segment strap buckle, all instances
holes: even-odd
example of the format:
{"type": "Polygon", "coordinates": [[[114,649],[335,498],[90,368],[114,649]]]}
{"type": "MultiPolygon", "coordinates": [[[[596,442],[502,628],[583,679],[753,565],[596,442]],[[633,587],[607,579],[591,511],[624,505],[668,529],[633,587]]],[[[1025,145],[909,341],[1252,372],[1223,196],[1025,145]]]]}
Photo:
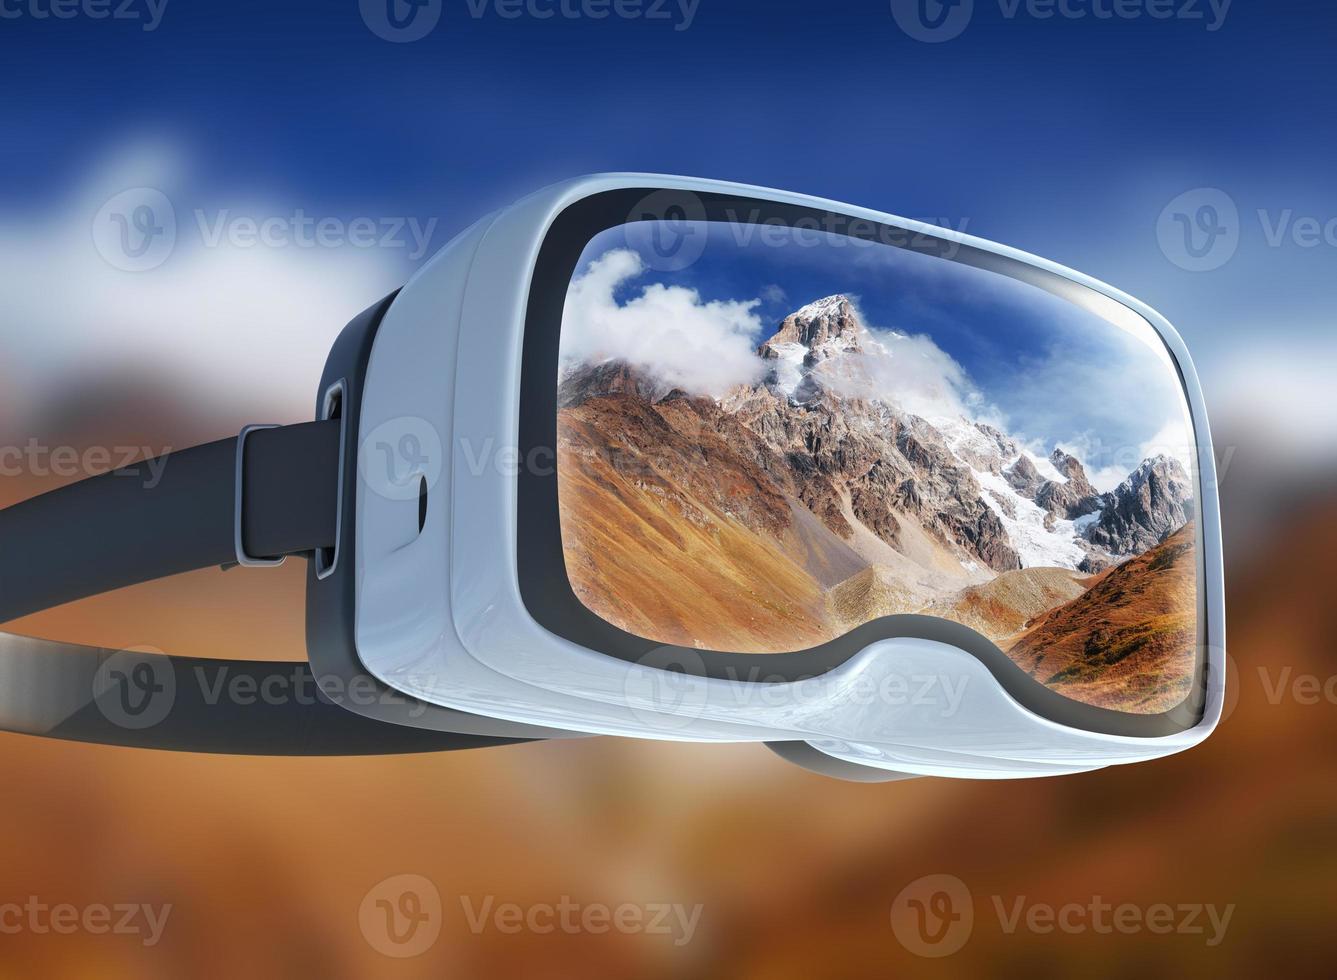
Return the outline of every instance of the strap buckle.
{"type": "Polygon", "coordinates": [[[275,567],[284,563],[286,556],[275,558],[259,558],[251,556],[246,552],[243,539],[244,456],[247,438],[254,431],[267,429],[280,428],[275,424],[257,424],[245,426],[241,431],[237,439],[235,497],[234,544],[237,564],[246,567],[275,567]]]}

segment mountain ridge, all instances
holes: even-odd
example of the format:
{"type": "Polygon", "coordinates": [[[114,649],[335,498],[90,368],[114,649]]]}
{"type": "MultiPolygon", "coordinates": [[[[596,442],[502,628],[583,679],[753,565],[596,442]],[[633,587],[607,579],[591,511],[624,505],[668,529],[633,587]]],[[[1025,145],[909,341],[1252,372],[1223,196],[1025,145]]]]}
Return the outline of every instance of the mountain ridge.
{"type": "Polygon", "coordinates": [[[762,380],[713,397],[672,388],[617,360],[565,366],[559,381],[559,494],[568,571],[580,600],[621,628],[665,642],[745,653],[803,650],[880,616],[919,612],[960,621],[999,643],[1014,643],[1052,610],[1079,599],[1093,582],[1168,539],[1192,511],[1189,481],[1178,462],[1163,456],[1146,459],[1117,487],[1103,495],[1093,487],[1080,460],[1057,446],[1045,458],[989,422],[964,416],[919,416],[887,401],[848,393],[842,383],[888,351],[866,330],[849,298],[837,294],[787,315],[756,350],[774,362],[762,380]]]}
{"type": "MultiPolygon", "coordinates": [[[[717,430],[724,416],[732,417],[767,444],[769,454],[751,450],[757,462],[842,538],[853,532],[846,511],[895,548],[899,525],[892,512],[913,516],[962,553],[962,559],[1001,572],[1027,567],[1056,566],[1093,574],[1158,543],[1191,517],[1191,482],[1178,461],[1160,455],[1144,461],[1114,491],[1096,492],[1079,460],[1056,445],[1048,459],[1032,455],[1018,440],[987,423],[965,417],[926,419],[873,399],[845,396],[833,390],[822,368],[887,355],[868,332],[849,297],[838,294],[812,302],[783,318],[773,334],[758,346],[758,354],[775,363],[760,384],[736,388],[703,412],[717,430]]],[[[695,403],[703,400],[670,388],[622,362],[608,361],[569,370],[559,388],[559,407],[572,407],[592,397],[627,392],[655,404],[671,397],[695,403]]]]}
{"type": "Polygon", "coordinates": [[[1020,633],[1000,643],[1012,659],[1042,682],[1087,703],[1126,707],[1131,699],[1143,711],[1165,711],[1186,698],[1191,675],[1174,662],[1197,643],[1196,578],[1194,527],[1190,522],[1149,550],[1096,576],[1090,587],[1068,602],[1050,610],[1020,633]]]}

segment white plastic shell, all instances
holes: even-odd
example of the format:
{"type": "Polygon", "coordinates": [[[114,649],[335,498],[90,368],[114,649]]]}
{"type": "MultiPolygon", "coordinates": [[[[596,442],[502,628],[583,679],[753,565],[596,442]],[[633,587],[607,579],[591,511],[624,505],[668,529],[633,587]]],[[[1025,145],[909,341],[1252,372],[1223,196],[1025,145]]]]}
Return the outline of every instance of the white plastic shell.
{"type": "Polygon", "coordinates": [[[360,417],[360,459],[416,466],[428,483],[426,522],[418,533],[419,499],[370,470],[357,482],[357,647],[364,666],[384,683],[432,703],[514,721],[592,733],[688,741],[805,740],[824,753],[862,765],[927,775],[994,778],[1052,775],[1140,761],[1179,752],[1207,738],[1220,717],[1224,691],[1224,612],[1218,505],[1209,431],[1197,379],[1182,340],[1162,316],[1111,287],[1040,258],[942,228],[802,195],[713,181],[652,175],[614,174],[579,179],[548,188],[479,223],[450,243],[409,282],[386,314],[373,347],[360,417]],[[542,243],[556,215],[584,197],[623,188],[660,188],[741,195],[831,211],[967,244],[1027,263],[1094,290],[1149,322],[1166,342],[1182,371],[1200,447],[1201,512],[1208,624],[1208,691],[1203,720],[1192,729],[1169,737],[1138,738],[1082,731],[1047,721],[1011,698],[978,659],[949,645],[918,639],[879,640],[831,672],[800,683],[758,684],[669,673],[585,649],[549,632],[532,620],[522,600],[517,576],[517,459],[522,343],[531,275],[542,243]]]}

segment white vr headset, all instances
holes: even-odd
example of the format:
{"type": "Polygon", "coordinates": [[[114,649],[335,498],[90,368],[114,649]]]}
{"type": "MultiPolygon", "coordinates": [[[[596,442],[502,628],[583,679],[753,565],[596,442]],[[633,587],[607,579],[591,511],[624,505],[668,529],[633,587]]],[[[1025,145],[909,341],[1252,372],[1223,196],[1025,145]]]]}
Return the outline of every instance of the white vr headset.
{"type": "Polygon", "coordinates": [[[552,186],[482,220],[455,238],[401,289],[352,321],[331,350],[312,424],[247,428],[239,438],[170,455],[154,488],[108,474],[0,511],[0,621],[123,585],[216,564],[261,565],[308,556],[308,665],[204,661],[0,637],[0,728],[46,736],[195,751],[324,754],[430,751],[581,735],[765,744],[815,772],[870,782],[911,775],[1004,778],[1072,773],[1170,755],[1204,740],[1221,717],[1225,653],[1220,527],[1211,442],[1197,379],[1182,340],[1161,316],[1118,290],[1044,260],[964,234],[816,198],[721,182],[650,175],[599,175],[552,186]],[[220,700],[210,680],[224,667],[286,696],[220,700]],[[1075,456],[1076,434],[1093,432],[1106,452],[1075,456]],[[1128,392],[1127,406],[1096,397],[1106,380],[1128,392]]]}

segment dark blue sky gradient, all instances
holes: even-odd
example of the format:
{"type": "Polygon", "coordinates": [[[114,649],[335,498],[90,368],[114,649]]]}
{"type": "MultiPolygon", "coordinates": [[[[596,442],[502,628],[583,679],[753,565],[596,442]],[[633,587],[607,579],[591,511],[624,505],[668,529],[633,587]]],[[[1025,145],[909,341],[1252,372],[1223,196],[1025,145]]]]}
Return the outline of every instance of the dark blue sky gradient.
{"type": "Polygon", "coordinates": [[[42,209],[128,139],[163,139],[186,148],[200,196],[274,194],[313,211],[441,216],[443,232],[464,227],[485,211],[550,180],[601,169],[676,172],[778,186],[953,225],[1055,259],[1123,287],[1166,313],[1205,357],[1260,327],[1298,338],[1326,328],[1337,248],[1267,247],[1255,211],[1337,218],[1337,84],[1331,64],[1337,9],[1328,2],[1235,0],[1222,29],[1210,33],[1200,21],[1006,20],[994,0],[977,0],[974,21],[961,37],[945,44],[920,44],[900,31],[885,0],[816,3],[703,0],[689,31],[650,21],[472,18],[465,0],[445,0],[442,22],[428,38],[410,44],[389,44],[367,30],[354,0],[170,0],[161,27],[152,34],[118,21],[0,20],[0,158],[5,161],[0,206],[42,209]],[[1224,270],[1194,275],[1171,265],[1158,249],[1154,224],[1174,195],[1201,186],[1221,187],[1235,198],[1245,219],[1240,252],[1224,270]]]}

